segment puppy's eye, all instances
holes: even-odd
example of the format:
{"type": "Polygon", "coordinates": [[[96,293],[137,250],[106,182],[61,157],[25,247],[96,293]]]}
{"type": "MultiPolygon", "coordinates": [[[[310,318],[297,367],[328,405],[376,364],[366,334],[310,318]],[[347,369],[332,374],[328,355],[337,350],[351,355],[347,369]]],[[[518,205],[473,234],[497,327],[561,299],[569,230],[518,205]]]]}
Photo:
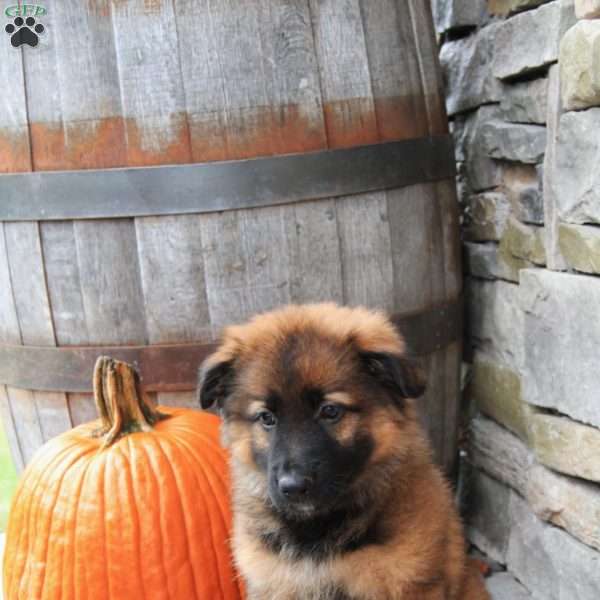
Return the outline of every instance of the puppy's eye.
{"type": "Polygon", "coordinates": [[[344,413],[344,409],[342,406],[334,404],[326,404],[321,407],[318,414],[318,418],[326,421],[330,423],[334,423],[340,420],[344,413]]]}
{"type": "Polygon", "coordinates": [[[265,410],[258,413],[256,418],[261,425],[266,429],[270,429],[274,427],[277,423],[277,418],[271,411],[265,410]]]}

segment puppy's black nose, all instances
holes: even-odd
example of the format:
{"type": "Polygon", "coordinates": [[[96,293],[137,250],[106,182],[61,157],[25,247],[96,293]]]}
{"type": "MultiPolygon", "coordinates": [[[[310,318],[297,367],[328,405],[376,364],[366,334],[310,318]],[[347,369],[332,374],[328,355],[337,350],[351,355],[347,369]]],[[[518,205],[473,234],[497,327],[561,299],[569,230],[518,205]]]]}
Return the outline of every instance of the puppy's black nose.
{"type": "Polygon", "coordinates": [[[299,473],[285,473],[279,477],[278,486],[281,493],[288,498],[296,498],[305,495],[309,490],[311,483],[311,479],[299,473]]]}

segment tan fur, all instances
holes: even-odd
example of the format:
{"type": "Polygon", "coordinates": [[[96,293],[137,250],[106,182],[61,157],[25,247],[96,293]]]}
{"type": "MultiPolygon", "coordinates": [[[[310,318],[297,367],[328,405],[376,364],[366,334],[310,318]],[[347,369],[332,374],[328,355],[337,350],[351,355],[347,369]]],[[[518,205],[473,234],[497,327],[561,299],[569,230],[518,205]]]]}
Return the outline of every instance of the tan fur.
{"type": "MultiPolygon", "coordinates": [[[[368,431],[376,442],[362,480],[356,481],[356,494],[365,494],[364,522],[376,518],[388,534],[385,543],[368,545],[319,561],[295,556],[286,547],[275,553],[263,544],[260,535],[278,527],[277,517],[266,507],[267,483],[265,476],[252,461],[251,445],[267,444],[268,440],[258,424],[233,420],[224,425],[224,439],[231,446],[234,490],[234,551],[237,564],[248,585],[249,600],[324,600],[340,598],[354,600],[489,600],[479,575],[467,567],[462,529],[448,485],[432,462],[430,450],[419,422],[413,401],[408,399],[402,410],[387,406],[376,406],[364,413],[348,413],[332,431],[340,443],[348,443],[361,432],[368,431]],[[343,596],[331,595],[334,590],[343,590],[343,596]]],[[[352,375],[346,353],[351,344],[363,350],[404,354],[404,344],[394,328],[382,314],[362,309],[339,308],[331,303],[287,308],[254,318],[249,324],[227,328],[219,351],[209,359],[209,365],[233,359],[241,373],[239,387],[248,393],[248,400],[233,408],[241,413],[260,410],[260,396],[281,384],[281,368],[275,359],[289,337],[308,331],[318,334],[295,363],[301,380],[311,385],[334,386],[336,381],[345,381],[352,375]],[[320,338],[334,341],[334,345],[318,343],[320,338]]],[[[353,405],[366,401],[350,392],[336,394],[337,401],[353,405]]]]}

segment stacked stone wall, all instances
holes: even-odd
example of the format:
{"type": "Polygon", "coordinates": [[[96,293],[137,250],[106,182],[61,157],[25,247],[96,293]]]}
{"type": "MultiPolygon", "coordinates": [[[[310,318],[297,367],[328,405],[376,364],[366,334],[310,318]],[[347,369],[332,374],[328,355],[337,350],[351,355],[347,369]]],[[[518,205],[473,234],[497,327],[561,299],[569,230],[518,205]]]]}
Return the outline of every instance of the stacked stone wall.
{"type": "Polygon", "coordinates": [[[468,382],[464,395],[476,414],[470,425],[468,488],[470,492],[468,535],[477,548],[508,570],[490,584],[495,598],[533,598],[543,600],[598,600],[600,596],[600,0],[432,0],[446,85],[447,108],[455,141],[466,277],[468,382]]]}

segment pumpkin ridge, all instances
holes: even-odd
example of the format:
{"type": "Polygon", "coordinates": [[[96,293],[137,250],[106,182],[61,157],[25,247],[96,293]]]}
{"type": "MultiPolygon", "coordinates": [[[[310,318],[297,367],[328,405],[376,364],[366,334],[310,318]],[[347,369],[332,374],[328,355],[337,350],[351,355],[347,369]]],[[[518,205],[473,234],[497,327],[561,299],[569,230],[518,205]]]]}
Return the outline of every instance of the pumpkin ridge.
{"type": "MultiPolygon", "coordinates": [[[[218,511],[220,523],[224,531],[228,530],[226,524],[227,520],[224,516],[231,511],[229,505],[222,504],[222,499],[229,496],[228,488],[221,473],[213,468],[213,464],[210,460],[205,464],[200,461],[195,448],[187,444],[187,442],[180,438],[174,438],[172,441],[177,445],[184,445],[188,453],[181,452],[185,460],[191,461],[203,468],[197,469],[191,469],[197,480],[198,476],[198,471],[200,471],[219,507],[218,511]],[[220,484],[220,489],[216,489],[214,483],[207,475],[208,470],[214,479],[220,484]]],[[[209,526],[211,529],[212,546],[214,550],[215,545],[214,540],[215,540],[214,533],[209,521],[209,526]]],[[[233,565],[233,555],[229,549],[228,556],[231,565],[233,565]]],[[[227,580],[227,576],[223,576],[223,571],[219,571],[220,580],[227,580]]],[[[222,567],[220,561],[217,561],[220,570],[222,567]]],[[[226,543],[230,543],[229,538],[226,543]]],[[[220,587],[222,593],[222,585],[220,587]]]]}
{"type": "MultiPolygon", "coordinates": [[[[222,487],[218,491],[215,495],[222,515],[231,511],[230,504],[223,502],[223,499],[229,497],[229,475],[225,476],[220,472],[214,469],[211,462],[206,467],[199,457],[200,456],[193,446],[187,442],[184,438],[179,437],[175,438],[176,444],[184,445],[197,465],[205,466],[205,470],[209,470],[222,487]]],[[[209,448],[213,453],[214,456],[218,455],[219,449],[224,449],[218,444],[213,443],[209,448]]],[[[203,434],[187,428],[187,432],[195,434],[198,438],[206,439],[203,434]]],[[[215,486],[211,484],[211,491],[215,492],[215,486]]],[[[229,462],[226,467],[229,468],[229,462]]]]}
{"type": "MultiPolygon", "coordinates": [[[[142,570],[141,562],[141,547],[142,543],[141,536],[141,529],[139,512],[135,501],[131,501],[127,503],[131,508],[132,513],[131,517],[131,521],[134,526],[136,545],[136,552],[138,559],[137,566],[138,576],[141,588],[144,594],[144,598],[146,598],[146,592],[142,570]]],[[[135,493],[133,487],[133,480],[131,472],[132,456],[132,443],[131,436],[126,437],[128,452],[128,456],[124,451],[123,447],[119,445],[118,449],[127,465],[126,472],[129,499],[135,500],[135,493]]]]}
{"type": "MultiPolygon", "coordinates": [[[[89,469],[91,462],[89,459],[84,466],[77,482],[77,491],[73,501],[75,504],[73,513],[74,523],[70,528],[71,532],[70,539],[70,543],[66,546],[72,550],[72,563],[76,564],[76,555],[77,549],[75,541],[75,533],[77,530],[77,524],[82,490],[85,477],[89,469]]],[[[73,596],[74,598],[78,598],[77,591],[76,569],[71,569],[72,581],[71,581],[73,596]]],[[[63,570],[67,561],[63,560],[63,570]]]]}
{"type": "MultiPolygon", "coordinates": [[[[220,487],[215,494],[215,497],[219,505],[221,518],[226,513],[230,512],[230,506],[222,501],[224,498],[228,497],[229,491],[229,487],[221,473],[212,467],[212,463],[210,460],[206,465],[198,458],[199,456],[194,447],[181,438],[174,438],[175,443],[181,446],[183,445],[189,453],[189,456],[193,459],[195,464],[203,467],[203,475],[206,477],[205,471],[209,471],[219,483],[220,487]]],[[[212,492],[215,492],[215,486],[209,481],[210,487],[212,492]]],[[[211,459],[217,454],[215,451],[211,459]]],[[[203,437],[202,434],[198,434],[198,437],[203,437]]],[[[212,451],[216,450],[216,446],[215,448],[211,448],[212,451]]]]}
{"type": "MultiPolygon", "coordinates": [[[[181,436],[177,436],[177,441],[182,442],[187,438],[192,437],[196,439],[202,439],[205,443],[203,449],[210,451],[212,457],[221,457],[222,452],[226,451],[218,440],[216,440],[207,433],[197,430],[184,424],[173,426],[170,431],[174,431],[186,434],[185,438],[181,436]]],[[[186,443],[187,446],[195,453],[192,446],[186,443]]],[[[165,435],[165,432],[158,432],[162,435],[165,435]]]]}
{"type": "MultiPolygon", "coordinates": [[[[193,427],[189,426],[184,423],[173,423],[169,431],[176,431],[184,433],[195,436],[202,436],[205,440],[209,441],[211,446],[218,449],[222,448],[220,441],[213,436],[203,431],[199,431],[193,427]]],[[[166,432],[158,430],[159,433],[164,435],[166,432]]]]}
{"type": "MultiPolygon", "coordinates": [[[[90,452],[85,450],[82,454],[66,467],[61,474],[60,479],[56,488],[56,492],[52,503],[52,507],[48,521],[47,527],[44,527],[44,531],[48,533],[52,531],[52,525],[54,521],[54,511],[59,498],[62,485],[67,472],[80,460],[90,452]]],[[[47,567],[47,563],[49,548],[49,535],[45,535],[41,537],[46,541],[44,552],[44,564],[45,566],[39,587],[38,596],[33,596],[36,597],[43,598],[44,588],[46,580],[46,575],[48,571],[47,567]]]]}
{"type": "MultiPolygon", "coordinates": [[[[83,481],[81,496],[87,499],[93,493],[96,502],[100,503],[98,514],[104,515],[104,495],[97,492],[100,489],[104,490],[104,483],[106,463],[106,454],[98,452],[91,461],[83,481]]],[[[97,555],[94,565],[101,565],[103,568],[103,578],[105,582],[105,590],[109,590],[108,578],[106,570],[105,529],[104,517],[103,516],[96,521],[102,528],[102,535],[97,536],[98,541],[97,545],[102,547],[102,551],[104,555],[101,560],[97,555]]],[[[84,557],[83,564],[83,569],[86,593],[86,596],[92,600],[96,600],[97,586],[97,580],[93,573],[90,576],[90,564],[84,557]],[[95,590],[91,594],[90,590],[95,590]]],[[[78,557],[77,550],[80,545],[76,540],[75,547],[75,557],[78,557]]],[[[84,514],[83,519],[85,523],[88,516],[84,514]]],[[[106,594],[100,597],[105,598],[106,594]]],[[[47,600],[54,600],[52,597],[47,600]]],[[[78,511],[78,520],[80,512],[78,511]]],[[[77,569],[77,562],[75,566],[77,569]]]]}
{"type": "MultiPolygon", "coordinates": [[[[17,569],[15,564],[9,564],[9,557],[5,554],[3,562],[3,571],[5,574],[5,579],[3,585],[6,596],[11,588],[13,577],[17,569]]],[[[17,528],[25,520],[25,516],[29,515],[29,509],[26,513],[22,510],[18,512],[19,518],[18,524],[14,518],[9,520],[6,535],[12,537],[12,530],[17,528]]],[[[21,484],[18,485],[11,503],[11,514],[14,514],[13,511],[18,504],[25,486],[21,484]]],[[[22,537],[26,529],[25,527],[21,526],[18,532],[17,548],[20,549],[22,537]]],[[[39,472],[38,479],[41,479],[43,472],[39,472]]],[[[29,498],[29,504],[30,506],[34,498],[29,498]]]]}
{"type": "MultiPolygon", "coordinates": [[[[154,440],[163,456],[168,467],[178,492],[177,495],[181,512],[181,516],[185,531],[186,549],[187,558],[190,565],[190,569],[194,585],[196,599],[201,600],[199,593],[198,582],[196,578],[195,570],[191,561],[191,552],[188,533],[189,533],[189,528],[185,517],[186,511],[179,491],[181,487],[171,461],[164,448],[159,437],[157,435],[154,440]]],[[[214,552],[214,544],[212,547],[214,557],[216,562],[217,558],[214,552]]],[[[221,592],[222,597],[222,589],[221,592]]]]}
{"type": "Polygon", "coordinates": [[[106,475],[107,467],[107,459],[105,454],[102,461],[102,467],[100,471],[102,476],[102,483],[97,487],[102,488],[102,494],[100,494],[102,504],[99,521],[102,525],[102,543],[101,543],[104,553],[104,558],[103,563],[106,582],[106,588],[110,598],[112,595],[110,581],[110,574],[108,566],[107,535],[108,525],[106,521],[106,503],[105,496],[107,488],[107,479],[106,475]]]}
{"type": "MultiPolygon", "coordinates": [[[[129,503],[125,501],[122,491],[123,472],[127,470],[128,464],[121,449],[122,444],[116,444],[102,450],[106,455],[106,468],[104,494],[105,546],[107,550],[107,558],[109,586],[109,599],[131,599],[136,598],[136,586],[132,584],[134,566],[132,564],[127,541],[131,539],[130,531],[124,529],[130,522],[131,516],[129,503]]],[[[135,561],[139,560],[139,547],[134,546],[131,554],[135,557],[135,561]]]]}
{"type": "MultiPolygon", "coordinates": [[[[10,578],[5,587],[8,590],[12,590],[14,582],[14,577],[18,575],[19,581],[30,569],[30,561],[26,559],[30,554],[31,547],[30,542],[32,527],[30,527],[32,519],[31,513],[39,510],[42,504],[38,499],[35,493],[30,493],[29,501],[26,508],[19,510],[19,514],[22,516],[21,523],[21,528],[16,546],[19,552],[19,556],[23,556],[22,561],[10,569],[10,578]],[[23,541],[23,535],[27,536],[25,544],[23,541]],[[28,551],[25,553],[22,549],[27,546],[28,551]],[[23,525],[27,520],[27,528],[23,525]],[[38,506],[33,506],[36,500],[38,506]]],[[[69,468],[86,452],[82,450],[81,453],[74,457],[70,453],[72,450],[72,444],[64,447],[55,455],[49,455],[45,462],[40,465],[36,465],[35,472],[37,476],[33,485],[28,481],[29,488],[40,489],[44,480],[51,476],[57,466],[61,466],[63,460],[69,463],[69,468]]],[[[25,479],[23,485],[20,485],[18,490],[19,494],[13,500],[11,514],[13,514],[13,508],[17,507],[17,502],[21,495],[20,493],[25,487],[25,479]]],[[[7,554],[4,561],[6,566],[9,561],[9,555],[7,554]]]]}
{"type": "Polygon", "coordinates": [[[103,357],[95,370],[94,388],[101,396],[101,419],[66,432],[47,442],[33,458],[15,495],[7,541],[4,583],[8,600],[243,600],[243,587],[235,568],[230,545],[232,521],[226,449],[220,445],[219,418],[187,409],[156,409],[140,387],[139,376],[131,365],[103,357]],[[99,428],[106,432],[104,440],[96,434],[99,428]]]}
{"type": "MultiPolygon", "coordinates": [[[[146,440],[149,459],[153,473],[163,473],[162,469],[157,466],[161,466],[165,456],[159,457],[159,452],[156,451],[157,441],[156,436],[149,436],[146,440]],[[154,446],[154,451],[150,452],[150,445],[154,446]]],[[[178,600],[176,592],[177,586],[173,579],[169,565],[164,560],[169,558],[163,554],[163,569],[167,575],[167,585],[169,592],[169,597],[178,600]]],[[[161,531],[162,540],[169,540],[169,536],[165,534],[164,523],[162,517],[163,511],[159,509],[159,524],[161,531]]],[[[158,499],[159,507],[169,503],[164,501],[164,497],[161,492],[163,487],[157,480],[157,487],[159,491],[158,499]]]]}
{"type": "MultiPolygon", "coordinates": [[[[220,596],[218,597],[224,598],[222,580],[223,575],[221,571],[221,561],[219,561],[217,556],[215,538],[211,521],[209,518],[207,526],[211,542],[209,545],[217,566],[218,574],[217,580],[219,588],[220,596]]],[[[201,468],[199,469],[190,469],[194,476],[194,478],[199,489],[201,489],[198,478],[200,473],[201,473],[205,480],[207,479],[203,469],[209,468],[207,464],[196,462],[201,468]]],[[[179,447],[178,452],[181,458],[187,462],[189,467],[189,455],[179,447]]],[[[207,503],[207,494],[201,494],[203,502],[207,514],[210,513],[207,503]]],[[[174,447],[177,448],[178,442],[177,438],[174,438],[174,447]]],[[[222,513],[219,505],[219,516],[224,525],[222,517],[222,513]]],[[[158,441],[162,451],[165,451],[158,441]]],[[[209,483],[210,490],[213,491],[212,485],[211,487],[209,483]]],[[[202,600],[199,596],[197,600],[202,600]]],[[[224,526],[224,530],[228,529],[224,526]]]]}
{"type": "MultiPolygon", "coordinates": [[[[168,582],[168,575],[164,563],[163,540],[162,524],[156,528],[161,542],[157,546],[159,551],[160,559],[159,561],[164,578],[164,580],[168,582]]],[[[145,455],[144,461],[149,465],[150,465],[152,461],[149,454],[145,443],[135,444],[136,450],[145,455]]],[[[150,472],[148,479],[151,483],[153,489],[156,490],[159,488],[155,479],[150,472]]],[[[167,583],[166,590],[168,600],[172,600],[171,590],[167,583]]],[[[158,490],[155,497],[159,498],[160,493],[158,490]]]]}

